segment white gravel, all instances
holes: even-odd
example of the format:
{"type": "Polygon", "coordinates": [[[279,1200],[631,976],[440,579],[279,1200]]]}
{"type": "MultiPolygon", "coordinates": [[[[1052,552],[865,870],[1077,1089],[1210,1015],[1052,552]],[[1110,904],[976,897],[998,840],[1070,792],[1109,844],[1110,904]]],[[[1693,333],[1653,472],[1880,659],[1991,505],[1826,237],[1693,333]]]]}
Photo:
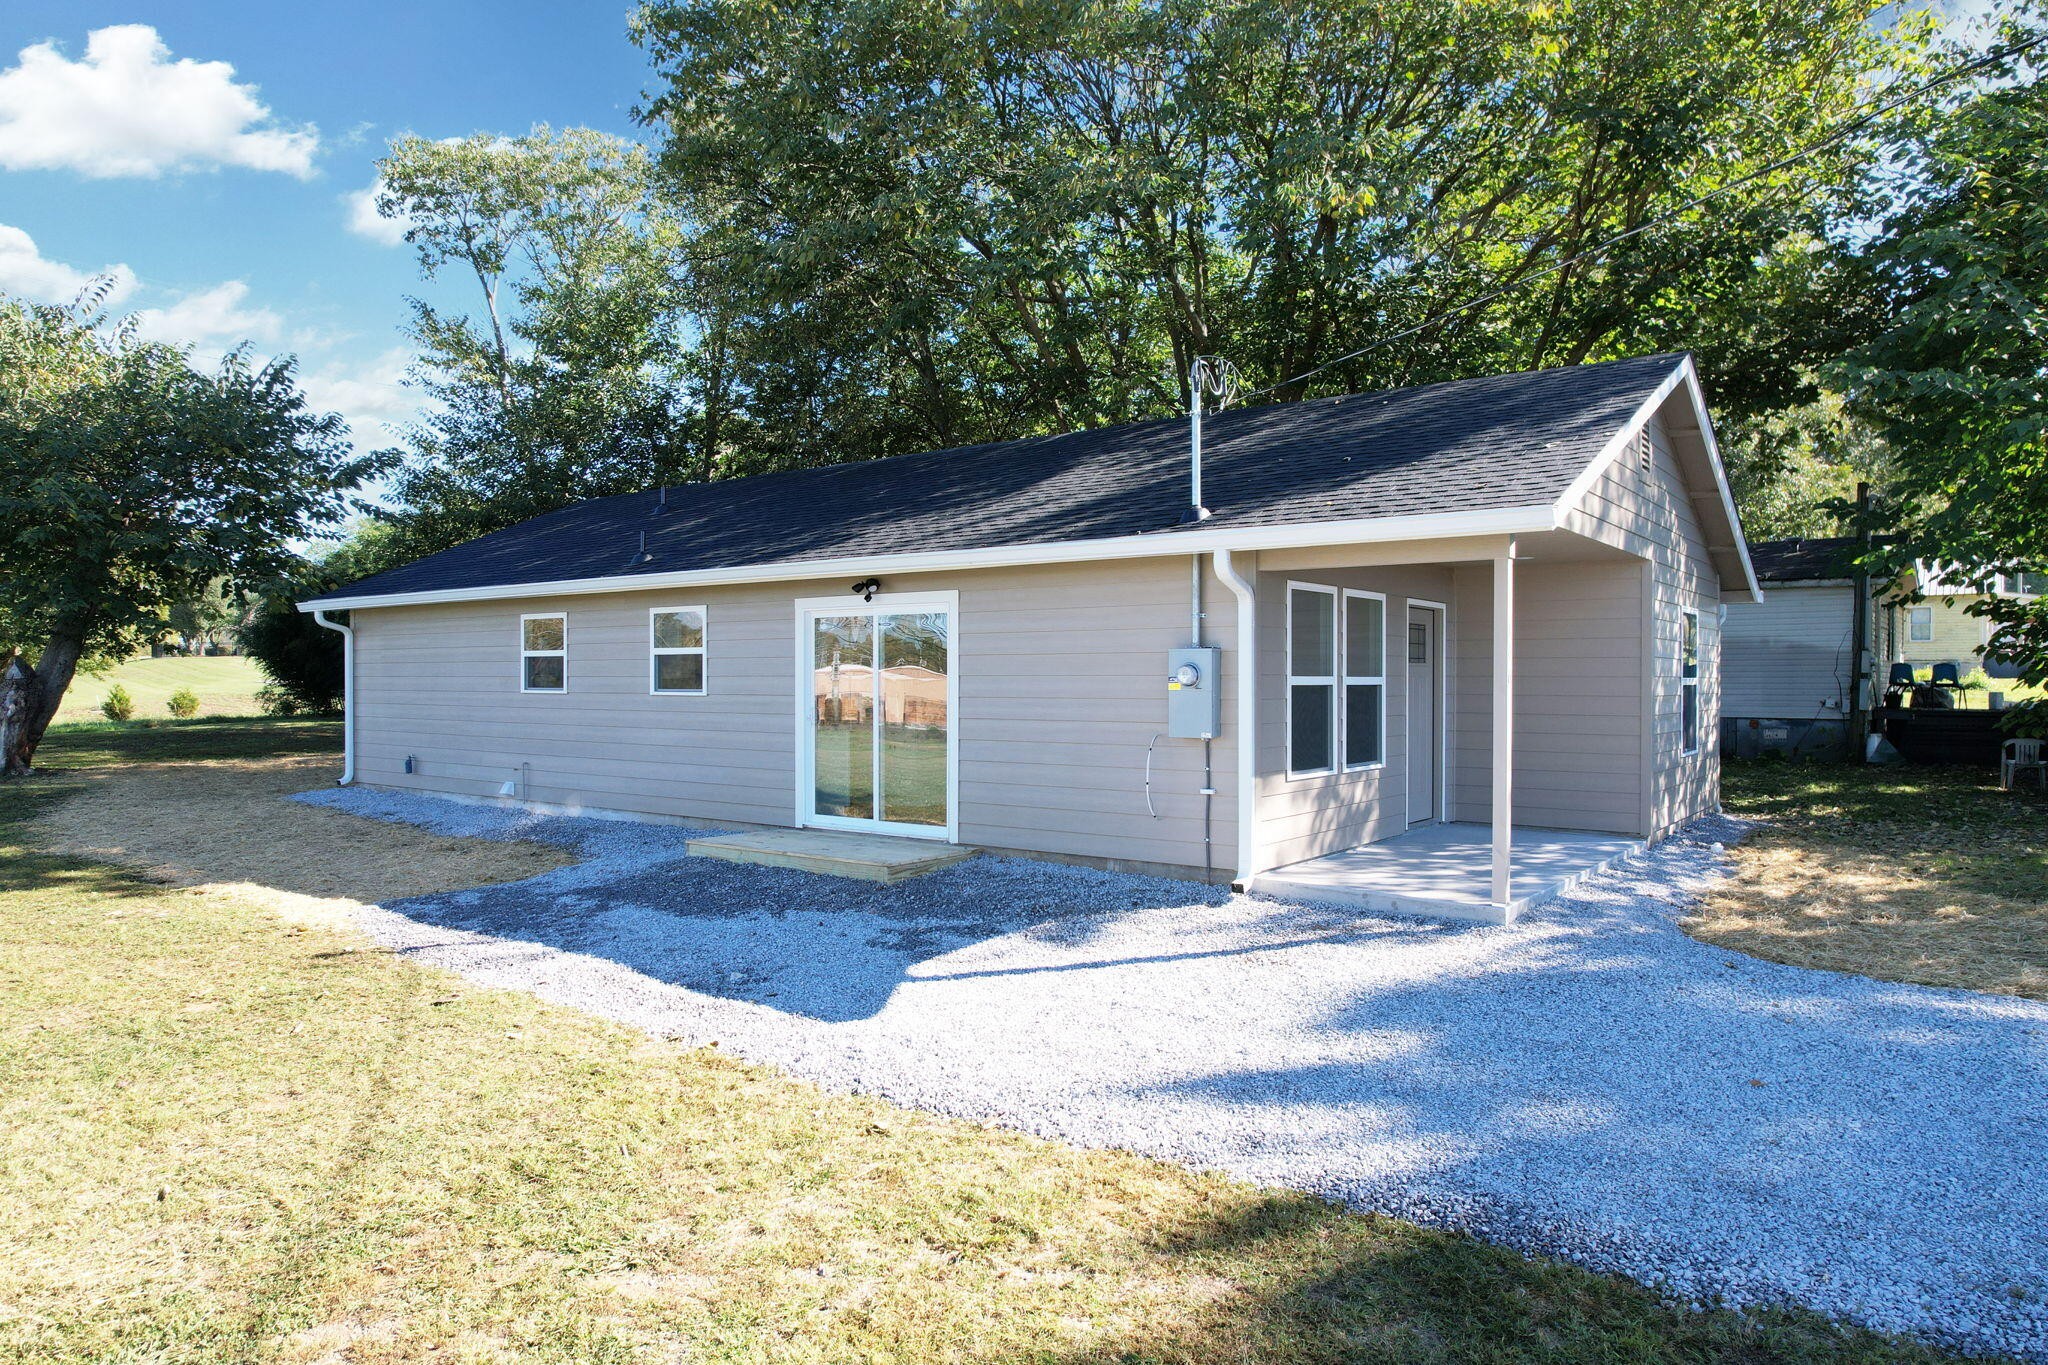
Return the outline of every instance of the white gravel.
{"type": "Polygon", "coordinates": [[[693,1043],[711,1043],[827,1085],[1095,1146],[1124,1147],[1618,1272],[1694,1301],[1793,1303],[1955,1347],[2048,1361],[2048,1006],[1769,964],[1693,942],[1674,926],[1691,893],[1724,869],[1719,840],[1740,837],[1735,821],[1709,820],[1510,929],[1368,919],[1176,882],[1015,860],[979,859],[893,887],[685,857],[680,828],[536,815],[352,788],[299,799],[464,836],[536,838],[575,849],[582,863],[511,885],[402,901],[364,916],[375,938],[451,970],[693,1043]]]}

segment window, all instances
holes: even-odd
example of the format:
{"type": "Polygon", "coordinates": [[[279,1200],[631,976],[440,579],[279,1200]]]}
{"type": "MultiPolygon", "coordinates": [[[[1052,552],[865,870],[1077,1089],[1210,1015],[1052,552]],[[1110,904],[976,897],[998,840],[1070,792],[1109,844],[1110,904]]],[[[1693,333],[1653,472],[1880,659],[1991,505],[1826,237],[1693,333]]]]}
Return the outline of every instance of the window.
{"type": "Polygon", "coordinates": [[[1337,589],[1311,585],[1289,584],[1288,638],[1289,702],[1288,733],[1289,776],[1329,773],[1335,769],[1337,673],[1337,589]]]}
{"type": "Polygon", "coordinates": [[[1345,768],[1354,769],[1377,765],[1383,761],[1384,708],[1385,704],[1384,667],[1386,649],[1385,598],[1380,594],[1350,589],[1344,590],[1344,744],[1345,768]]]}
{"type": "Polygon", "coordinates": [[[522,661],[522,692],[561,692],[566,690],[566,614],[526,614],[520,617],[522,661]]]}
{"type": "Polygon", "coordinates": [[[2001,590],[2016,596],[2031,597],[2048,595],[2048,573],[2038,572],[2022,572],[2002,577],[2001,590]]]}
{"type": "Polygon", "coordinates": [[[1931,642],[1933,635],[1933,608],[1929,606],[1911,607],[1908,614],[1909,641],[1914,642],[1931,642]]]}
{"type": "Polygon", "coordinates": [[[706,642],[707,612],[704,606],[655,608],[650,611],[650,689],[655,694],[703,695],[706,691],[706,642]]]}
{"type": "Polygon", "coordinates": [[[1697,753],[1700,745],[1699,674],[1699,612],[1687,609],[1683,614],[1684,632],[1681,665],[1682,749],[1685,754],[1697,753]]]}

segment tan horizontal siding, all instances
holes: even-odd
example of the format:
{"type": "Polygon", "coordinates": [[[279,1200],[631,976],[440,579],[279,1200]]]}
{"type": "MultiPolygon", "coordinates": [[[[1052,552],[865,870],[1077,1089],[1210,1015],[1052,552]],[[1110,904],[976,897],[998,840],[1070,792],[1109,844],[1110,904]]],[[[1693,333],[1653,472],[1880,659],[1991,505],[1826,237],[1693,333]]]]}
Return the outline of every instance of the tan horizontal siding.
{"type": "MultiPolygon", "coordinates": [[[[523,769],[529,798],[716,822],[790,824],[796,817],[796,600],[845,595],[836,580],[356,611],[360,779],[369,783],[489,796],[523,769]],[[705,696],[650,693],[648,609],[700,605],[708,610],[705,696]],[[568,616],[567,692],[520,693],[519,616],[559,610],[568,616]],[[420,772],[403,774],[406,756],[418,757],[420,772]]],[[[1197,866],[1202,858],[1200,742],[1160,739],[1152,751],[1154,820],[1145,809],[1146,748],[1165,727],[1165,651],[1188,641],[1189,560],[1169,559],[911,576],[887,581],[888,593],[957,590],[959,824],[962,841],[1014,849],[1197,866]]],[[[1217,781],[1210,828],[1218,866],[1234,863],[1234,684],[1228,663],[1223,676],[1225,732],[1213,745],[1217,781]]],[[[1208,643],[1230,649],[1229,594],[1211,577],[1208,643]]]]}

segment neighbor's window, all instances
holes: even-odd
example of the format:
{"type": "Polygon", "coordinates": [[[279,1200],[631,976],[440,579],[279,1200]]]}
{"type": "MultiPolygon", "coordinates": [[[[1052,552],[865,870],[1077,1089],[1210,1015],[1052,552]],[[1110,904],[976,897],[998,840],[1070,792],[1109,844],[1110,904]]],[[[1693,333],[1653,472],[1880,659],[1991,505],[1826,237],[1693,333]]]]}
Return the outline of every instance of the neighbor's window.
{"type": "Polygon", "coordinates": [[[1681,665],[1682,749],[1685,754],[1697,753],[1700,745],[1699,670],[1699,612],[1687,609],[1683,614],[1684,632],[1681,665]]]}
{"type": "Polygon", "coordinates": [[[522,690],[528,692],[560,692],[566,690],[566,614],[527,614],[521,617],[522,690]]]}
{"type": "Polygon", "coordinates": [[[655,608],[651,612],[651,690],[655,693],[684,694],[703,694],[706,690],[706,607],[655,608]]]}
{"type": "Polygon", "coordinates": [[[1289,715],[1288,734],[1290,776],[1326,773],[1335,769],[1337,675],[1337,589],[1290,583],[1288,626],[1289,715]]]}
{"type": "Polygon", "coordinates": [[[1933,633],[1933,608],[1929,606],[1911,607],[1908,613],[1909,637],[1910,642],[1931,642],[1933,633]]]}
{"type": "Polygon", "coordinates": [[[1385,597],[1380,594],[1348,589],[1344,593],[1344,751],[1347,770],[1377,765],[1383,760],[1385,685],[1385,597]]]}

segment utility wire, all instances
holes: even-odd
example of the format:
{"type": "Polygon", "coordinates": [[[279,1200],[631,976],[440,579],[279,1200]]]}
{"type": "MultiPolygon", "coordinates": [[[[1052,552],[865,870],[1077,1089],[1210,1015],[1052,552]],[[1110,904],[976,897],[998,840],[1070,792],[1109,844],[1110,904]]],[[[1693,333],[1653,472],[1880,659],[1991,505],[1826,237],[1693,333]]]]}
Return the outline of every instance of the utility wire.
{"type": "Polygon", "coordinates": [[[1734,180],[1699,195],[1661,215],[1616,234],[1574,255],[1555,261],[1516,280],[1430,316],[1410,326],[1293,377],[1238,396],[1239,401],[1250,401],[1309,381],[1330,370],[1497,299],[1521,287],[1598,256],[1623,241],[1667,223],[1723,195],[1783,169],[1845,139],[1885,115],[1955,81],[2029,51],[2048,41],[2048,32],[1995,50],[1943,72],[1847,121],[1819,139],[1734,180]]]}

